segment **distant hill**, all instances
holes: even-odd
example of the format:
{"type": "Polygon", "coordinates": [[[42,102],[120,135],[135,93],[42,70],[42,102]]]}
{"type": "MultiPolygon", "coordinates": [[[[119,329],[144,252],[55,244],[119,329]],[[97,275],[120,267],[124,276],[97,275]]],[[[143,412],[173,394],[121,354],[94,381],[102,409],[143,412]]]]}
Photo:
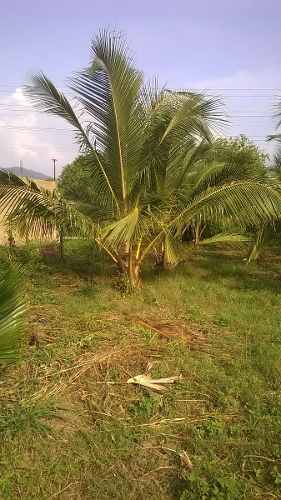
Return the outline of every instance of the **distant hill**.
{"type": "Polygon", "coordinates": [[[45,180],[51,180],[51,177],[46,175],[46,174],[29,169],[17,167],[5,168],[1,168],[1,166],[0,165],[0,169],[11,172],[12,173],[18,176],[29,177],[29,178],[45,180]]]}

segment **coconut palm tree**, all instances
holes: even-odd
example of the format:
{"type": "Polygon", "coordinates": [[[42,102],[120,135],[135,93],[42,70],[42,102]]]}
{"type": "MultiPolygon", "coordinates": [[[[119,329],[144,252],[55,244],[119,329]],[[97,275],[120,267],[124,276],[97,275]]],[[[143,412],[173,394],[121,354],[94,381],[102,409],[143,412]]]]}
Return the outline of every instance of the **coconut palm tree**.
{"type": "MultiPolygon", "coordinates": [[[[164,234],[156,250],[158,261],[165,267],[170,267],[177,263],[179,252],[172,252],[172,247],[179,249],[182,233],[188,230],[193,234],[193,245],[223,243],[221,242],[235,243],[248,240],[249,236],[237,233],[229,233],[227,229],[236,225],[236,229],[244,229],[249,213],[243,215],[241,210],[235,214],[230,214],[226,206],[215,218],[213,213],[208,216],[203,214],[201,208],[198,213],[186,218],[183,222],[183,227],[175,229],[169,223],[171,214],[170,209],[173,205],[175,213],[179,213],[190,203],[196,202],[199,197],[212,196],[219,190],[223,189],[223,197],[230,185],[237,189],[233,183],[240,181],[253,182],[253,190],[257,180],[261,185],[265,180],[265,172],[264,157],[245,137],[229,140],[214,140],[209,127],[206,127],[203,133],[197,138],[185,136],[188,140],[184,147],[178,146],[179,137],[176,133],[172,139],[172,148],[165,148],[166,156],[156,182],[156,189],[162,205],[162,210],[158,217],[161,221],[161,214],[164,215],[163,226],[170,229],[164,234]],[[210,238],[204,238],[204,233],[207,226],[217,221],[224,232],[210,238]],[[174,153],[177,146],[180,153],[177,158],[174,153]],[[168,253],[174,262],[168,260],[168,253]],[[164,209],[165,199],[168,204],[164,209]]],[[[160,120],[165,135],[167,124],[163,126],[164,120],[160,120]]],[[[189,99],[194,97],[189,95],[189,99]]]]}
{"type": "Polygon", "coordinates": [[[72,203],[66,201],[57,189],[49,190],[41,187],[33,180],[20,178],[16,175],[6,171],[0,171],[0,204],[2,211],[2,218],[8,222],[8,225],[13,234],[15,231],[20,238],[35,239],[58,239],[60,257],[63,258],[64,246],[64,236],[78,234],[83,236],[92,231],[92,224],[90,220],[79,212],[72,203]]]}
{"type": "MultiPolygon", "coordinates": [[[[254,228],[254,242],[248,257],[248,262],[257,261],[265,247],[278,241],[279,239],[281,227],[280,220],[275,221],[264,221],[254,228]]],[[[273,141],[277,143],[277,150],[272,159],[270,167],[266,170],[266,175],[280,188],[281,178],[281,134],[277,132],[277,133],[273,134],[267,136],[267,141],[269,142],[273,141]]],[[[281,100],[278,100],[274,107],[276,108],[273,117],[277,119],[276,130],[278,131],[281,125],[281,100]]]]}
{"type": "MultiPolygon", "coordinates": [[[[113,33],[101,31],[92,43],[92,60],[89,67],[77,73],[70,81],[70,90],[75,93],[75,98],[69,99],[42,73],[35,75],[26,89],[27,94],[37,109],[49,114],[61,117],[69,123],[75,131],[82,153],[86,155],[89,167],[93,173],[93,204],[96,208],[95,227],[95,238],[128,278],[133,288],[140,284],[140,268],[146,256],[162,245],[169,262],[175,260],[176,250],[175,245],[188,225],[210,221],[225,222],[232,220],[241,226],[276,217],[280,209],[280,198],[273,185],[267,185],[260,179],[235,179],[233,167],[231,176],[226,180],[227,167],[222,167],[220,162],[211,159],[210,150],[216,127],[222,121],[221,104],[217,99],[186,91],[174,92],[159,88],[156,82],[145,86],[143,75],[135,67],[123,39],[113,33]],[[220,182],[213,181],[220,177],[220,182]]],[[[16,210],[17,190],[20,194],[23,189],[4,185],[5,194],[0,201],[0,209],[4,202],[9,206],[10,200],[14,200],[13,210],[16,210]]],[[[39,195],[34,196],[33,189],[25,190],[24,195],[27,204],[22,220],[34,211],[39,195]]],[[[21,218],[21,209],[16,214],[21,218]]]]}

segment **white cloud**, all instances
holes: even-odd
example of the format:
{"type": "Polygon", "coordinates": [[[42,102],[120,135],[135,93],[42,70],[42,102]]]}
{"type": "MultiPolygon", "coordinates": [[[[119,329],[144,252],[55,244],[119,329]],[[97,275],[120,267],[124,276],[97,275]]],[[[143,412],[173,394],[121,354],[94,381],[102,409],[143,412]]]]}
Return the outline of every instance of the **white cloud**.
{"type": "Polygon", "coordinates": [[[50,175],[52,171],[52,158],[57,158],[59,170],[76,156],[78,152],[71,130],[64,121],[34,111],[24,95],[21,88],[17,88],[12,94],[0,97],[0,167],[18,166],[21,159],[26,168],[30,168],[50,175]]]}

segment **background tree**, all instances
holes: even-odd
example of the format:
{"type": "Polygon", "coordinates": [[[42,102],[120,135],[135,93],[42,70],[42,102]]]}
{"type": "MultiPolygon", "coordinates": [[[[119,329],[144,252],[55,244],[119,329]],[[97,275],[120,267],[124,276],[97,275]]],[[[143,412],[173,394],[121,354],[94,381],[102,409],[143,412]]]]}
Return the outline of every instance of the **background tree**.
{"type": "Polygon", "coordinates": [[[94,182],[93,175],[93,169],[89,167],[89,163],[86,156],[78,156],[75,160],[64,167],[58,181],[58,187],[66,199],[78,202],[85,202],[89,204],[93,203],[93,186],[94,182]]]}

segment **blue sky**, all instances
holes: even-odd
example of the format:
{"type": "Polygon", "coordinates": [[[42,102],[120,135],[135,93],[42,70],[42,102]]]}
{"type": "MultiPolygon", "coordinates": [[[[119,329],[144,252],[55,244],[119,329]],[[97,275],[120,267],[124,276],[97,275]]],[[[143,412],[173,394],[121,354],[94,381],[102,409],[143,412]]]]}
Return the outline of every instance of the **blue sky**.
{"type": "Polygon", "coordinates": [[[52,130],[66,127],[63,122],[34,113],[22,95],[20,88],[27,80],[30,74],[41,69],[59,85],[65,86],[66,79],[70,74],[88,63],[90,40],[99,29],[105,27],[114,28],[126,34],[130,48],[137,64],[148,77],[157,75],[162,83],[174,88],[202,88],[223,96],[231,124],[225,132],[227,135],[246,133],[262,147],[268,147],[264,141],[265,136],[273,131],[272,106],[281,86],[280,53],[281,32],[280,27],[281,4],[276,0],[218,0],[194,2],[188,1],[143,0],[139,2],[123,0],[105,0],[101,2],[85,0],[78,1],[2,0],[1,5],[0,32],[0,147],[0,166],[16,165],[22,159],[26,167],[47,172],[51,170],[51,158],[57,157],[60,168],[77,153],[72,136],[67,130],[52,130]]]}

